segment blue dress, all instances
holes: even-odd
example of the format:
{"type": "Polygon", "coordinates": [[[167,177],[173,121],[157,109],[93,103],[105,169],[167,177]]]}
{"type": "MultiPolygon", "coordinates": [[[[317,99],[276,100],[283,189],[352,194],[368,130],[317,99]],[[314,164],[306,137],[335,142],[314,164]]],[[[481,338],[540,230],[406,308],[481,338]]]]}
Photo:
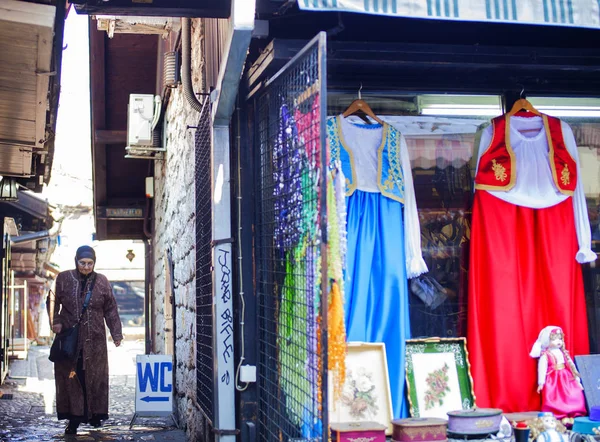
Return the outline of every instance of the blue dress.
{"type": "MultiPolygon", "coordinates": [[[[385,342],[394,418],[407,417],[408,411],[405,390],[405,340],[410,338],[410,324],[408,303],[407,264],[410,269],[411,256],[407,261],[405,249],[404,206],[406,178],[404,171],[410,173],[410,164],[402,165],[400,133],[389,125],[356,125],[337,117],[328,119],[328,140],[332,161],[340,160],[346,178],[347,210],[347,254],[345,280],[345,312],[347,341],[385,342]],[[358,146],[363,138],[360,134],[365,134],[365,142],[381,139],[381,146],[364,146],[372,157],[371,162],[363,170],[371,169],[370,177],[372,182],[365,184],[364,174],[362,185],[357,167],[364,167],[360,162],[360,156],[366,152],[358,152],[358,146]],[[354,149],[344,139],[343,126],[353,131],[354,149]]],[[[419,242],[417,260],[421,269],[411,276],[425,272],[426,266],[421,257],[419,242]]],[[[414,200],[411,176],[409,189],[414,200]]],[[[416,207],[413,202],[415,215],[416,207]]]]}

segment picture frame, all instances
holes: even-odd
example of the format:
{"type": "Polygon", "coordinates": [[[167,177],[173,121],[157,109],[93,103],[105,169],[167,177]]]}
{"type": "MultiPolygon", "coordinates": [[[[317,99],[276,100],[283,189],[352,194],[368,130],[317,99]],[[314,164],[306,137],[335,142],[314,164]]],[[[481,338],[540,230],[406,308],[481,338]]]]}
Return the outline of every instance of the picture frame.
{"type": "Polygon", "coordinates": [[[588,409],[591,410],[591,408],[600,406],[600,391],[598,387],[600,384],[600,355],[597,354],[593,355],[580,355],[574,357],[577,368],[580,373],[582,382],[584,389],[584,394],[588,409]]]}
{"type": "Polygon", "coordinates": [[[465,338],[429,338],[406,340],[406,372],[407,394],[409,400],[410,412],[411,417],[433,417],[447,419],[447,412],[465,409],[472,409],[475,405],[475,398],[465,338]]]}
{"type": "Polygon", "coordinates": [[[386,427],[386,435],[392,435],[392,429],[393,411],[386,353],[384,343],[348,342],[346,360],[346,378],[340,399],[334,402],[332,391],[332,382],[329,382],[329,417],[330,423],[343,423],[372,422],[380,424],[386,427]]]}

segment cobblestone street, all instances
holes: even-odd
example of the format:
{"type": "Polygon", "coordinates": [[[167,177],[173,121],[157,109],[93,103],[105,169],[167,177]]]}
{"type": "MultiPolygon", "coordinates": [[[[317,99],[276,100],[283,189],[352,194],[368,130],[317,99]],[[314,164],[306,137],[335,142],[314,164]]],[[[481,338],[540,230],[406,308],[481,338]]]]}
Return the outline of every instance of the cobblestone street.
{"type": "Polygon", "coordinates": [[[17,441],[158,441],[168,441],[181,442],[185,441],[185,433],[175,427],[172,418],[137,418],[131,430],[129,428],[134,413],[135,395],[135,356],[144,352],[143,340],[138,341],[123,341],[121,348],[117,348],[109,341],[110,393],[109,420],[104,421],[102,428],[93,428],[85,424],[80,425],[77,436],[65,436],[64,431],[67,421],[57,421],[55,411],[55,389],[53,375],[53,365],[48,359],[49,347],[41,346],[31,346],[27,360],[12,360],[10,374],[0,388],[0,442],[17,441]]]}

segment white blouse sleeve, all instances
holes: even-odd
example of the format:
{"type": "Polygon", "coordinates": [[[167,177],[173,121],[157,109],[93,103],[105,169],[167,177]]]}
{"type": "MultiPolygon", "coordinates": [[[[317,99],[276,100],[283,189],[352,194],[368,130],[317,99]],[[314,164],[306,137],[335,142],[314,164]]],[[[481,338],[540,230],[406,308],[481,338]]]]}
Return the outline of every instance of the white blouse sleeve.
{"type": "Polygon", "coordinates": [[[542,386],[545,384],[547,371],[548,367],[548,361],[547,356],[546,354],[542,354],[539,359],[538,364],[538,386],[542,386]]]}
{"type": "Polygon", "coordinates": [[[404,181],[404,234],[406,265],[406,270],[408,278],[413,278],[427,272],[428,268],[422,256],[420,226],[417,209],[410,161],[407,144],[405,138],[401,134],[400,139],[400,150],[402,170],[404,181]]]}
{"type": "Polygon", "coordinates": [[[479,162],[481,157],[491,143],[493,131],[493,126],[490,124],[484,124],[479,127],[475,137],[476,149],[478,149],[474,153],[476,156],[476,164],[473,176],[475,177],[478,170],[479,162]],[[477,145],[477,138],[479,138],[479,142],[477,145]]]}
{"type": "Polygon", "coordinates": [[[576,230],[579,245],[579,249],[575,257],[578,263],[586,263],[595,261],[597,257],[596,253],[592,251],[591,244],[591,229],[588,214],[580,165],[578,155],[577,147],[573,133],[569,125],[564,122],[561,122],[564,141],[569,152],[577,165],[577,183],[572,200],[573,204],[576,230]]]}

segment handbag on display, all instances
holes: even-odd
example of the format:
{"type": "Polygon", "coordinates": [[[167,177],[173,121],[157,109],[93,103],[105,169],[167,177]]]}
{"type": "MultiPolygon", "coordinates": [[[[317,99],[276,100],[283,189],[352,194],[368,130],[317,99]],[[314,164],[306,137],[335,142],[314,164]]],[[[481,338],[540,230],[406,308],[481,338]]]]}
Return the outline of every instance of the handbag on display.
{"type": "Polygon", "coordinates": [[[92,293],[95,282],[95,277],[93,278],[85,298],[81,314],[77,322],[73,327],[63,330],[56,335],[50,350],[49,360],[54,363],[64,361],[75,361],[77,358],[79,327],[80,322],[88,306],[92,293]]]}

